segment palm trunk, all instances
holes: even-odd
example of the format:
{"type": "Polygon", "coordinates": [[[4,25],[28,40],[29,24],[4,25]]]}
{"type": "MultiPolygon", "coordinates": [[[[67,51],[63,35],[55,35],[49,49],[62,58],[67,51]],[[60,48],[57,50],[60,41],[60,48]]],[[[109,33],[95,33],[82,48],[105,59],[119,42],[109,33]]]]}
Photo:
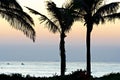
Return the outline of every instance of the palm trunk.
{"type": "Polygon", "coordinates": [[[65,40],[64,42],[65,37],[66,37],[64,32],[62,32],[60,36],[60,51],[61,63],[61,76],[64,76],[65,74],[66,65],[66,61],[65,48],[65,40]]]}
{"type": "Polygon", "coordinates": [[[91,31],[87,29],[87,35],[86,39],[87,37],[86,41],[87,51],[87,74],[90,79],[91,73],[91,58],[90,45],[90,41],[91,31]]]}

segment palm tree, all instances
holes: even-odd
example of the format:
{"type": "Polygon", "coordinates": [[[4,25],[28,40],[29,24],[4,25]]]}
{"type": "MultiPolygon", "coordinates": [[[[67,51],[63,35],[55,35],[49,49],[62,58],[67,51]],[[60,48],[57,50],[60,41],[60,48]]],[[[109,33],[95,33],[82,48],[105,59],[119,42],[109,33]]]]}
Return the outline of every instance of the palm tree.
{"type": "Polygon", "coordinates": [[[79,19],[84,22],[84,26],[85,24],[87,29],[86,40],[87,56],[87,74],[90,78],[91,72],[91,53],[90,48],[91,34],[93,27],[94,24],[98,25],[99,23],[103,23],[101,24],[105,23],[106,20],[111,21],[117,18],[119,18],[120,20],[120,13],[117,12],[117,11],[119,8],[119,2],[115,2],[107,4],[104,4],[103,6],[103,1],[105,0],[71,0],[70,3],[68,3],[66,7],[79,12],[79,16],[83,19],[79,19]]]}
{"type": "Polygon", "coordinates": [[[34,25],[33,19],[26,13],[24,12],[22,8],[18,3],[16,0],[0,0],[0,13],[1,17],[8,21],[15,29],[20,30],[28,37],[32,39],[34,42],[35,40],[35,32],[31,25],[34,25]]]}
{"type": "Polygon", "coordinates": [[[58,8],[55,3],[51,1],[47,1],[47,10],[51,13],[50,16],[51,14],[51,19],[50,19],[44,15],[30,8],[26,7],[26,8],[30,10],[30,12],[31,12],[36,15],[40,15],[40,19],[38,19],[42,22],[40,23],[45,22],[45,25],[46,23],[48,29],[54,33],[59,32],[60,34],[60,47],[59,45],[60,50],[61,66],[61,76],[65,75],[66,63],[65,47],[65,40],[64,40],[66,36],[66,35],[65,33],[70,31],[72,25],[74,21],[74,19],[77,19],[78,18],[77,15],[74,14],[76,13],[66,8],[58,8]]]}

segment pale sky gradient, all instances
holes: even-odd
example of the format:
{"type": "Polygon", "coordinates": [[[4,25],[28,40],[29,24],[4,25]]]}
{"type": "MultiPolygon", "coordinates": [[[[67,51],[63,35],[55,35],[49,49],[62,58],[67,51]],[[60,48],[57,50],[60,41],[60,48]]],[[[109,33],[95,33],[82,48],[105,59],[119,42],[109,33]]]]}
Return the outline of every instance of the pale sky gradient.
{"type": "MultiPolygon", "coordinates": [[[[39,24],[38,17],[39,16],[35,16],[32,14],[30,14],[33,18],[35,21],[35,25],[34,29],[36,30],[36,42],[34,43],[21,32],[11,27],[8,22],[1,18],[0,19],[0,27],[1,25],[0,34],[0,61],[43,61],[58,61],[60,60],[59,51],[59,34],[53,34],[53,33],[48,31],[48,30],[43,24],[39,24]]],[[[97,26],[95,25],[93,30],[91,40],[92,40],[91,45],[92,57],[92,61],[97,61],[102,62],[106,61],[113,62],[120,62],[120,20],[116,20],[114,24],[114,21],[113,23],[107,22],[106,24],[97,26]]],[[[66,43],[66,49],[67,61],[85,61],[86,59],[86,45],[85,41],[86,37],[86,28],[82,23],[76,22],[73,26],[72,30],[67,34],[67,38],[65,39],[66,43]]],[[[45,6],[44,0],[18,0],[21,5],[23,6],[27,6],[39,11],[44,14],[46,14],[45,8],[44,4],[45,6]]],[[[62,6],[60,5],[66,0],[53,0],[58,6],[62,6]]],[[[24,8],[24,9],[27,13],[29,11],[24,8]]],[[[116,0],[116,1],[120,1],[120,0],[116,0]]],[[[106,0],[109,1],[110,3],[110,0],[106,0]]]]}

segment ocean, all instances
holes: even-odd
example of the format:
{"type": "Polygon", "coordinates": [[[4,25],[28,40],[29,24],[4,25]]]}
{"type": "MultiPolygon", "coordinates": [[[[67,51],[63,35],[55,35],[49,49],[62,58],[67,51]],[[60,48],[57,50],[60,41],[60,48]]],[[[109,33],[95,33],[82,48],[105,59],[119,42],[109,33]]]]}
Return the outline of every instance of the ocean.
{"type": "MultiPolygon", "coordinates": [[[[60,75],[60,62],[15,62],[7,61],[5,62],[0,62],[0,74],[1,74],[5,73],[3,74],[19,73],[23,75],[28,75],[38,77],[42,77],[46,76],[47,77],[55,75],[60,75]]],[[[106,62],[108,63],[102,62],[92,62],[92,75],[95,77],[99,77],[110,73],[115,72],[115,73],[120,72],[120,63],[110,63],[106,62]]],[[[67,67],[66,72],[66,74],[68,74],[79,69],[85,70],[86,68],[86,63],[84,62],[67,62],[66,69],[67,67]]]]}

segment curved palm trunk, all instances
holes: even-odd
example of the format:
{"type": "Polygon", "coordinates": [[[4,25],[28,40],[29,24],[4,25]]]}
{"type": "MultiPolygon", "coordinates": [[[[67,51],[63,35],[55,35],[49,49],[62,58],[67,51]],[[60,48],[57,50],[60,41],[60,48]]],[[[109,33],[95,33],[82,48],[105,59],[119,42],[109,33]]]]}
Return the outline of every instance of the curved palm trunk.
{"type": "Polygon", "coordinates": [[[66,65],[66,61],[65,48],[65,41],[64,40],[66,36],[64,32],[63,31],[60,35],[60,51],[61,63],[61,76],[64,76],[65,74],[66,65]]]}

